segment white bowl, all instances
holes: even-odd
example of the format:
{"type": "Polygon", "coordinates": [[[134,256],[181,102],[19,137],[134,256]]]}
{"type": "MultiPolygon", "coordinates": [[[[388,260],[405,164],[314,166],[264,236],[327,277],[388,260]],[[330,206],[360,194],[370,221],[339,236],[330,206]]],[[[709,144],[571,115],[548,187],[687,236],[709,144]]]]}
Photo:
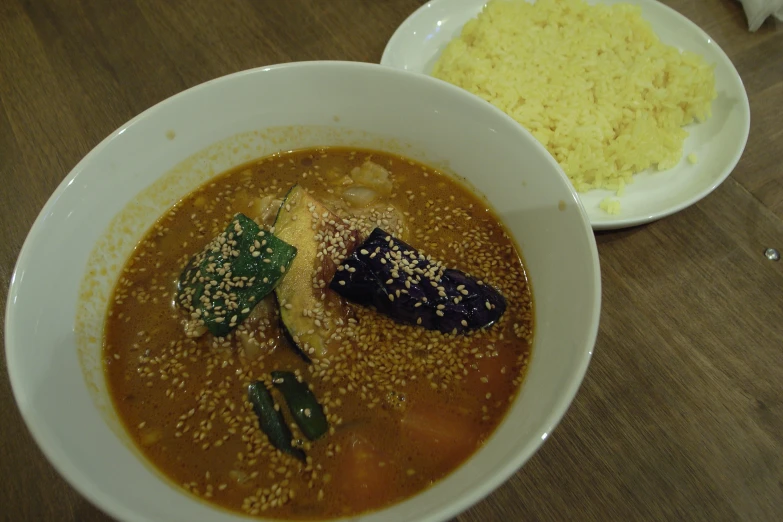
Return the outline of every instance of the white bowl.
{"type": "Polygon", "coordinates": [[[247,519],[196,500],[168,481],[139,455],[120,425],[108,399],[101,363],[101,334],[108,297],[122,265],[135,244],[163,211],[207,178],[234,165],[281,150],[322,145],[363,146],[399,153],[462,176],[489,199],[519,243],[531,278],[536,311],[536,327],[532,359],[526,380],[506,419],[485,446],[455,472],[422,494],[383,510],[353,519],[369,522],[442,521],[468,508],[506,480],[537,450],[568,408],[586,371],[597,334],[600,309],[600,273],[596,246],[587,216],[561,169],[529,133],[489,104],[445,82],[376,65],[344,62],[309,62],[267,67],[238,73],[202,84],[160,103],[127,123],[97,146],[68,175],[43,208],[22,249],[11,284],[6,315],[6,356],[13,390],[21,413],[37,443],[58,471],[85,497],[119,520],[139,522],[183,521],[222,522],[247,519]]]}

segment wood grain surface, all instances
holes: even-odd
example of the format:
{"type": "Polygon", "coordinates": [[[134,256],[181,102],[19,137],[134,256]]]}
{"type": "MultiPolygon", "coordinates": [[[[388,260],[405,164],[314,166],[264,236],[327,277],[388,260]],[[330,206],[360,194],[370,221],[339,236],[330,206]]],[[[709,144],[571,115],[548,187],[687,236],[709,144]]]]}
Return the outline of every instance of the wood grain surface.
{"type": "MultiPolygon", "coordinates": [[[[693,207],[650,225],[597,235],[603,275],[603,314],[594,357],[580,392],[557,430],[526,466],[488,498],[457,518],[461,522],[535,520],[646,520],[783,521],[783,262],[768,261],[762,253],[768,246],[783,250],[783,26],[769,21],[756,33],[749,33],[740,3],[734,0],[666,0],[668,4],[694,21],[720,44],[740,72],[749,95],[753,123],[746,151],[731,177],[717,191],[693,207]]],[[[73,166],[103,138],[133,116],[165,98],[204,81],[247,68],[287,61],[331,59],[377,62],[393,30],[422,3],[418,0],[171,0],[1,0],[0,11],[0,309],[4,309],[14,263],[31,224],[48,197],[73,166]]],[[[110,519],[78,495],[54,471],[30,437],[14,403],[3,358],[0,381],[0,520],[104,522],[110,519]]]]}

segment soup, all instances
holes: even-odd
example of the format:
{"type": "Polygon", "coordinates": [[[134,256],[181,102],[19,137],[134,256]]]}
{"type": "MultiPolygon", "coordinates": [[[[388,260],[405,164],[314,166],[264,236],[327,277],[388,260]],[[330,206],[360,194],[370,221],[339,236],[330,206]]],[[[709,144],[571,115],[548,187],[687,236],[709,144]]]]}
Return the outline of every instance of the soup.
{"type": "Polygon", "coordinates": [[[319,148],[282,153],[233,169],[195,190],[162,216],[138,245],[122,271],[107,312],[104,344],[107,381],[118,414],[139,449],[160,471],[191,494],[232,511],[285,519],[325,519],[375,510],[414,495],[450,473],[476,451],[501,422],[525,375],[533,332],[533,305],[522,259],[508,233],[486,203],[456,181],[422,164],[382,152],[339,148],[319,148]]]}

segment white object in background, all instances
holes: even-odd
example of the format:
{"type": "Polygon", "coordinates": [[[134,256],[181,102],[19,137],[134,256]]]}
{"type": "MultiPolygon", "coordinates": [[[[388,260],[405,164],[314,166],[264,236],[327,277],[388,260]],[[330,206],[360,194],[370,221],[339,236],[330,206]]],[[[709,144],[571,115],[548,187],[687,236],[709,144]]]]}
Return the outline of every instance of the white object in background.
{"type": "Polygon", "coordinates": [[[778,20],[783,21],[783,0],[740,0],[743,6],[748,22],[749,30],[754,33],[764,22],[768,17],[773,16],[778,20]]]}

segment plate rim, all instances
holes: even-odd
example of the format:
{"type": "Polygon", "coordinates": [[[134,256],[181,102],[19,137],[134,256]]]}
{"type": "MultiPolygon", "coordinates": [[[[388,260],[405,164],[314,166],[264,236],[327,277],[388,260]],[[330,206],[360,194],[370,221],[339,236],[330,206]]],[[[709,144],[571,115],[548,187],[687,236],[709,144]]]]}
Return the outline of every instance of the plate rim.
{"type": "MultiPolygon", "coordinates": [[[[737,92],[739,103],[735,111],[739,111],[742,119],[741,137],[737,151],[731,161],[726,164],[720,175],[713,179],[692,196],[660,210],[642,215],[606,219],[611,214],[599,214],[605,219],[594,220],[601,210],[587,207],[583,198],[584,193],[576,192],[584,207],[594,231],[618,230],[648,224],[670,216],[696,204],[716,190],[733,172],[745,152],[750,133],[751,115],[749,100],[743,80],[732,61],[714,38],[686,16],[666,4],[653,0],[623,0],[628,3],[640,6],[650,6],[684,22],[695,34],[708,42],[716,52],[717,59],[723,62],[731,76],[739,88],[737,92]]],[[[441,5],[447,5],[452,0],[429,0],[411,13],[395,30],[385,46],[379,63],[384,66],[430,76],[425,72],[404,69],[390,63],[395,49],[405,38],[404,34],[411,24],[428,10],[441,5]]],[[[475,8],[483,8],[490,0],[474,0],[475,8]]],[[[590,4],[609,3],[604,0],[585,0],[590,4]]]]}

